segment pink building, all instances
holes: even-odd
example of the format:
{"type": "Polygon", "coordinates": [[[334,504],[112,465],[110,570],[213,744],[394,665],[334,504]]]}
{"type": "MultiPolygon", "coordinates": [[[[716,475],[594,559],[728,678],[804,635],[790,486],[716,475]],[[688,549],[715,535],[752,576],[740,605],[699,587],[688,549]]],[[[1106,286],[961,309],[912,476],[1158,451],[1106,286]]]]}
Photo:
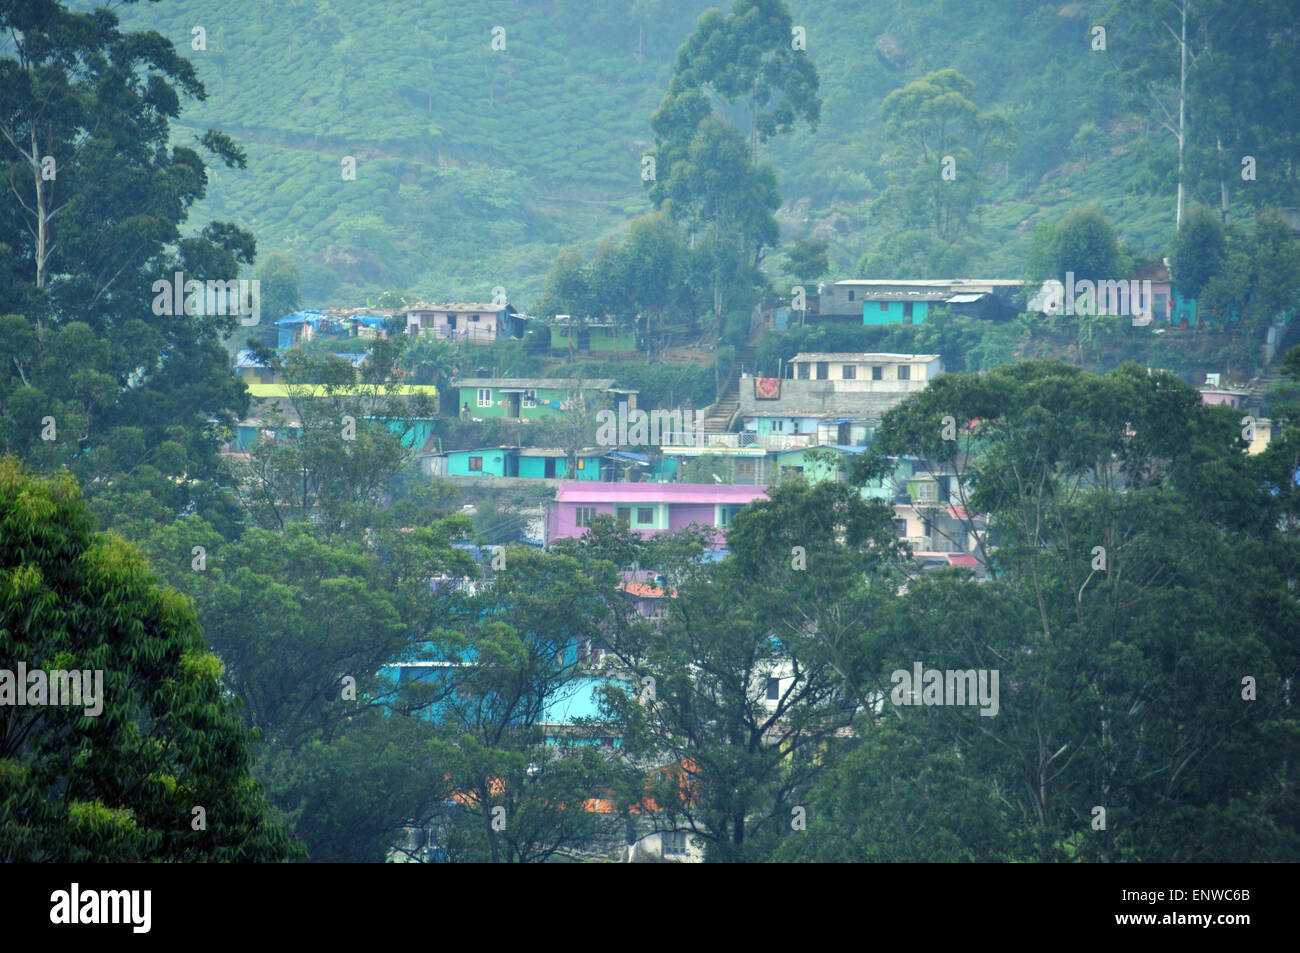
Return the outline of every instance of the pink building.
{"type": "Polygon", "coordinates": [[[1246,391],[1233,388],[1217,388],[1207,387],[1200,390],[1202,401],[1208,405],[1222,405],[1238,410],[1242,405],[1243,399],[1250,395],[1246,391]]]}
{"type": "MultiPolygon", "coordinates": [[[[567,481],[559,484],[554,502],[547,506],[545,541],[582,535],[597,515],[609,515],[621,520],[645,536],[661,532],[674,532],[694,522],[724,530],[742,507],[756,499],[765,498],[765,486],[667,483],[631,483],[567,481]]],[[[717,548],[723,545],[723,536],[720,532],[714,541],[717,548]]]]}

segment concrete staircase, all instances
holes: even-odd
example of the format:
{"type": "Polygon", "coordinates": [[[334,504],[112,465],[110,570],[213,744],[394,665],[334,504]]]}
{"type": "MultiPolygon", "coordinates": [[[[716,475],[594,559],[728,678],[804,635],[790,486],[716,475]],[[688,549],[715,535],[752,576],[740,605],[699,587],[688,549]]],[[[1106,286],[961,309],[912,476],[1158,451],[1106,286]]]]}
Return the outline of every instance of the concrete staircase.
{"type": "Polygon", "coordinates": [[[730,432],[739,410],[739,376],[742,371],[752,374],[756,365],[756,348],[752,346],[736,349],[735,366],[717,402],[706,410],[703,427],[705,433],[713,434],[730,432]]]}
{"type": "Polygon", "coordinates": [[[731,422],[739,408],[739,396],[736,376],[734,375],[724,390],[722,398],[707,410],[703,425],[704,433],[715,434],[729,432],[731,422]]]}

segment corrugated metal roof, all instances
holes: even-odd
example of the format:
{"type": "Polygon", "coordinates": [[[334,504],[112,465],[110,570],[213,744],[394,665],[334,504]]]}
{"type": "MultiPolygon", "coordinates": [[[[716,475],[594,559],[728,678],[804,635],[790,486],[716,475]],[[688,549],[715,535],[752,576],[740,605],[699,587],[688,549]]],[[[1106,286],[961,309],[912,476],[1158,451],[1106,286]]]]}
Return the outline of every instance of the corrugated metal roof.
{"type": "Polygon", "coordinates": [[[940,355],[932,354],[868,353],[825,352],[806,352],[795,355],[788,363],[811,361],[850,363],[905,363],[928,362],[938,359],[940,355]]]}
{"type": "Polygon", "coordinates": [[[454,381],[452,387],[477,387],[535,389],[578,389],[580,384],[582,390],[605,390],[613,386],[615,379],[601,379],[497,378],[472,377],[454,381]]]}
{"type": "Polygon", "coordinates": [[[408,305],[403,309],[404,313],[431,311],[464,312],[482,312],[494,314],[506,309],[496,307],[492,303],[472,302],[453,302],[445,303],[417,302],[408,305]]]}

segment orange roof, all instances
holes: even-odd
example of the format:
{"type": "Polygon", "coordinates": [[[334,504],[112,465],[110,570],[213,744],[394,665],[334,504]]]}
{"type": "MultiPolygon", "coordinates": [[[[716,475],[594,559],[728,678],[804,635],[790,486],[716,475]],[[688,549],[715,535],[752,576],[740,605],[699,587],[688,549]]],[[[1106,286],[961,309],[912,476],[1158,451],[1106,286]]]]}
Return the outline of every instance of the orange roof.
{"type": "MultiPolygon", "coordinates": [[[[631,595],[644,598],[661,598],[666,594],[663,588],[654,586],[646,583],[634,582],[626,582],[620,587],[631,595]]],[[[676,590],[671,595],[676,597],[676,590]]]]}
{"type": "MultiPolygon", "coordinates": [[[[673,772],[680,774],[680,788],[684,799],[689,803],[695,800],[691,793],[689,776],[695,773],[696,767],[693,759],[688,758],[681,761],[660,767],[647,777],[647,783],[654,774],[666,774],[673,772]]],[[[597,797],[589,799],[584,803],[584,809],[590,813],[613,814],[619,813],[617,802],[610,798],[597,797]]],[[[628,814],[640,814],[644,812],[656,812],[661,809],[651,797],[643,797],[641,801],[628,807],[628,814]]]]}
{"type": "MultiPolygon", "coordinates": [[[[456,790],[450,795],[449,799],[463,805],[469,805],[477,803],[477,795],[467,792],[456,790]]],[[[493,778],[489,784],[489,796],[495,797],[504,794],[506,789],[504,780],[499,778],[493,778]]]]}

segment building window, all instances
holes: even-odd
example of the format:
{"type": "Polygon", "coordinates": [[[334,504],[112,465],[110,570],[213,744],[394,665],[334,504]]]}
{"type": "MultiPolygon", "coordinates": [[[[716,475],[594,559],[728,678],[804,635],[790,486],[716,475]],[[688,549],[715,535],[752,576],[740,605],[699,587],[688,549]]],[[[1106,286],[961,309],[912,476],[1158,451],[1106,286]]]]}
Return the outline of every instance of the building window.
{"type": "Polygon", "coordinates": [[[756,459],[747,459],[743,458],[736,461],[736,475],[738,479],[752,479],[756,477],[757,463],[756,459]]]}
{"type": "Polygon", "coordinates": [[[778,419],[772,421],[772,433],[784,433],[786,421],[778,419]]]}
{"type": "Polygon", "coordinates": [[[890,310],[890,302],[880,302],[880,310],[883,312],[890,310]]]}
{"type": "Polygon", "coordinates": [[[483,468],[483,456],[470,456],[468,459],[468,467],[471,472],[481,472],[483,468]]]}
{"type": "Polygon", "coordinates": [[[848,290],[848,300],[851,302],[855,301],[855,290],[848,290]]]}
{"type": "Polygon", "coordinates": [[[638,526],[649,526],[654,524],[654,507],[638,507],[636,517],[638,526]]]}
{"type": "Polygon", "coordinates": [[[580,471],[585,470],[586,458],[578,458],[576,462],[576,469],[580,471]]]}
{"type": "Polygon", "coordinates": [[[907,521],[904,519],[894,519],[893,522],[896,536],[900,538],[905,538],[907,534],[907,521]]]}
{"type": "Polygon", "coordinates": [[[742,507],[742,505],[736,504],[721,504],[717,506],[716,521],[716,525],[720,528],[725,528],[729,526],[731,522],[742,507]]]}
{"type": "Polygon", "coordinates": [[[780,680],[777,678],[768,678],[766,686],[766,699],[769,701],[775,701],[779,699],[780,693],[780,680]]]}
{"type": "Polygon", "coordinates": [[[682,831],[661,833],[662,852],[664,856],[680,856],[686,854],[686,832],[682,831]]]}
{"type": "Polygon", "coordinates": [[[883,368],[880,366],[872,366],[872,380],[883,380],[883,368]]]}
{"type": "Polygon", "coordinates": [[[937,487],[935,483],[927,482],[922,482],[917,485],[917,497],[918,501],[935,501],[937,498],[937,487]]]}
{"type": "Polygon", "coordinates": [[[842,366],[842,379],[849,380],[855,379],[856,373],[856,368],[852,365],[846,365],[848,364],[842,366]]]}
{"type": "Polygon", "coordinates": [[[523,408],[535,408],[537,405],[537,398],[535,390],[527,390],[523,391],[522,404],[523,408]]]}
{"type": "Polygon", "coordinates": [[[631,521],[631,507],[616,507],[616,518],[625,525],[630,525],[631,521]]]}
{"type": "Polygon", "coordinates": [[[817,380],[825,380],[829,378],[829,362],[817,362],[817,380]]]}
{"type": "Polygon", "coordinates": [[[492,392],[491,388],[477,388],[477,406],[481,408],[492,407],[492,392]]]}
{"type": "Polygon", "coordinates": [[[596,511],[594,507],[578,507],[576,510],[576,526],[581,527],[588,527],[592,525],[596,515],[596,511]]]}
{"type": "Polygon", "coordinates": [[[802,362],[797,365],[798,373],[798,379],[803,380],[808,380],[810,376],[810,363],[802,362]]]}
{"type": "Polygon", "coordinates": [[[900,365],[897,369],[897,380],[910,380],[910,366],[904,365],[900,365]]]}

